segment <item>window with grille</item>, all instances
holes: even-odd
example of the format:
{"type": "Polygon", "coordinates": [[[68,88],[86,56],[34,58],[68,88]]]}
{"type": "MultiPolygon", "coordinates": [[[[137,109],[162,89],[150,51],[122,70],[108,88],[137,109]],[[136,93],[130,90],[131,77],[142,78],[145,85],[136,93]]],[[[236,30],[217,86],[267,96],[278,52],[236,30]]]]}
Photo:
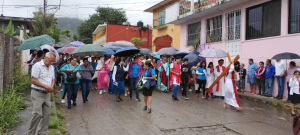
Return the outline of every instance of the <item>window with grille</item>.
{"type": "Polygon", "coordinates": [[[209,43],[222,41],[222,15],[218,15],[218,16],[213,17],[206,20],[206,43],[209,43]]]}
{"type": "Polygon", "coordinates": [[[246,13],[247,17],[246,24],[246,40],[253,39],[276,36],[280,35],[281,29],[281,0],[273,0],[269,2],[268,2],[252,7],[248,8],[246,13]]]}
{"type": "Polygon", "coordinates": [[[165,23],[166,11],[164,10],[160,12],[159,13],[159,26],[166,25],[165,23]]]}
{"type": "Polygon", "coordinates": [[[300,33],[300,0],[290,0],[289,3],[289,34],[298,33],[300,33]]]}
{"type": "Polygon", "coordinates": [[[197,22],[196,22],[188,25],[188,29],[187,42],[187,46],[193,46],[197,44],[200,44],[201,30],[201,21],[197,22]]]}
{"type": "Polygon", "coordinates": [[[227,30],[226,28],[227,39],[228,41],[232,40],[236,40],[240,39],[241,22],[241,11],[240,9],[232,12],[227,13],[226,16],[227,30]]]}

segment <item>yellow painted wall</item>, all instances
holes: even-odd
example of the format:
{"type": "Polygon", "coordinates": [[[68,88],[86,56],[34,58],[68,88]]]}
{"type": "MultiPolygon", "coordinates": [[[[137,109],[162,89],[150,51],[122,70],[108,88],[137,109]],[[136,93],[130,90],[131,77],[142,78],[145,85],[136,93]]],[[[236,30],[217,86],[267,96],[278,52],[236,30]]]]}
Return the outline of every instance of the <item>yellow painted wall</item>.
{"type": "Polygon", "coordinates": [[[95,34],[93,34],[93,41],[94,41],[104,36],[106,36],[107,29],[105,29],[105,31],[97,35],[95,34]]]}
{"type": "MultiPolygon", "coordinates": [[[[152,32],[153,37],[152,38],[152,42],[153,46],[152,47],[152,51],[154,51],[156,50],[154,42],[157,36],[158,37],[165,35],[170,35],[168,36],[172,37],[172,47],[174,47],[178,49],[180,52],[180,25],[169,24],[168,23],[166,28],[158,29],[154,28],[152,32]]],[[[178,0],[174,0],[174,1],[165,5],[160,7],[161,8],[157,8],[155,12],[153,12],[153,19],[157,19],[159,16],[159,12],[163,10],[165,10],[166,7],[173,3],[178,2],[178,0]]]]}

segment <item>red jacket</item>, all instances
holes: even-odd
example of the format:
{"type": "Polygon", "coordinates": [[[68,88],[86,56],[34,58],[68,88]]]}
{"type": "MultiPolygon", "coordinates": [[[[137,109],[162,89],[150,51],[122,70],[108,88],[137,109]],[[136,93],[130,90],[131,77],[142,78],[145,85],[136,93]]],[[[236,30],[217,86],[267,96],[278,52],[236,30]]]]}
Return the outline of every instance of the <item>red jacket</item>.
{"type": "Polygon", "coordinates": [[[260,80],[265,79],[265,76],[266,70],[264,66],[262,67],[258,67],[256,71],[255,75],[259,77],[259,79],[262,79],[260,80]]]}

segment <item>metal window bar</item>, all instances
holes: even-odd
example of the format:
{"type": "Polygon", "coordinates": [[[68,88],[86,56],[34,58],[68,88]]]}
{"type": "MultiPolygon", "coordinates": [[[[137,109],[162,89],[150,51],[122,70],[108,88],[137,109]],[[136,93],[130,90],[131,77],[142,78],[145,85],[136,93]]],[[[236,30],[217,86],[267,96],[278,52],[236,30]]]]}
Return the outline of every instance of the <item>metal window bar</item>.
{"type": "Polygon", "coordinates": [[[289,0],[289,34],[300,33],[300,0],[289,0]]]}
{"type": "Polygon", "coordinates": [[[269,2],[268,2],[248,8],[247,10],[246,17],[247,21],[246,22],[246,40],[253,39],[276,36],[280,35],[281,29],[281,0],[274,0],[269,2]]]}
{"type": "Polygon", "coordinates": [[[240,9],[227,13],[226,14],[226,36],[228,41],[235,40],[239,40],[240,38],[241,22],[241,10],[240,9]]]}
{"type": "Polygon", "coordinates": [[[206,43],[210,43],[222,41],[222,15],[218,15],[218,16],[213,17],[206,20],[206,43]]]}
{"type": "Polygon", "coordinates": [[[199,44],[201,41],[201,21],[197,22],[196,22],[188,25],[187,43],[187,46],[193,46],[199,44]]]}

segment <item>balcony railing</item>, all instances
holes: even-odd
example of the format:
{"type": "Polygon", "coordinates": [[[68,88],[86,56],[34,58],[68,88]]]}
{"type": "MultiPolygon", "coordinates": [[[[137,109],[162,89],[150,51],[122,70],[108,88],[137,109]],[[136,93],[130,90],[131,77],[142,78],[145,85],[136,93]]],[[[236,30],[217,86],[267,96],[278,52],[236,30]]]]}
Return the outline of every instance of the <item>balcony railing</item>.
{"type": "Polygon", "coordinates": [[[160,17],[158,18],[153,20],[153,28],[156,28],[161,26],[165,26],[167,24],[165,22],[166,18],[164,17],[160,17]]]}

